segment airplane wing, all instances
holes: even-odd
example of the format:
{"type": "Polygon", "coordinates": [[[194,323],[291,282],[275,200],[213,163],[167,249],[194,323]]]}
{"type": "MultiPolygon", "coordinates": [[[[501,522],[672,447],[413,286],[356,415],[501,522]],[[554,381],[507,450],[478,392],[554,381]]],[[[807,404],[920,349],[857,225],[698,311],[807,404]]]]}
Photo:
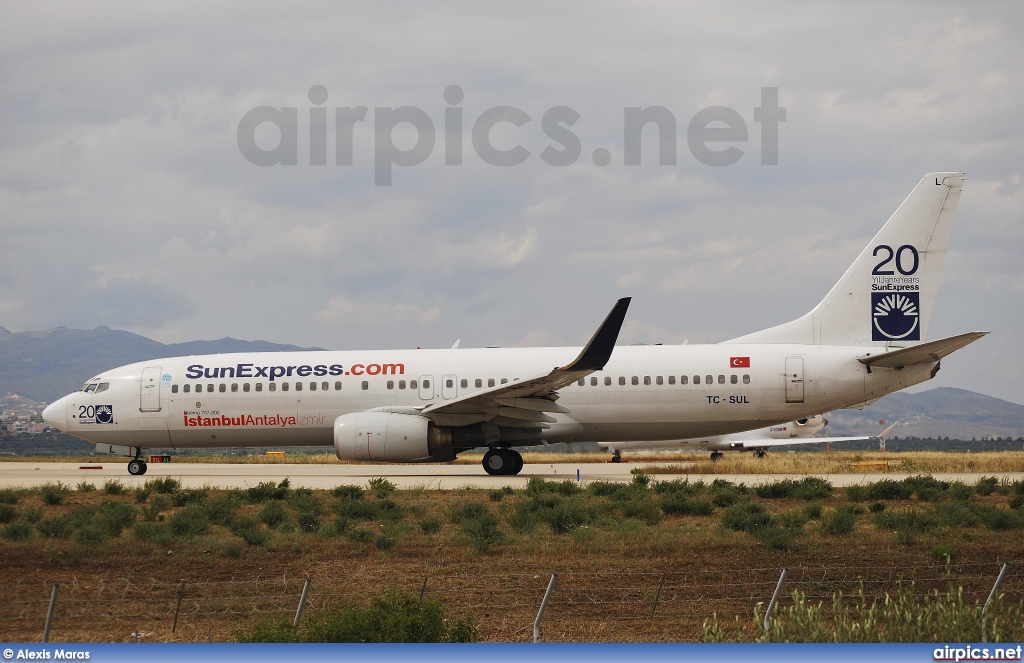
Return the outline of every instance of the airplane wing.
{"type": "Polygon", "coordinates": [[[934,363],[953,352],[962,348],[990,332],[972,332],[879,354],[868,355],[857,359],[865,365],[889,368],[901,368],[918,364],[934,363]]]}
{"type": "Polygon", "coordinates": [[[543,427],[557,420],[545,413],[569,413],[568,409],[555,403],[558,390],[604,367],[611,355],[631,299],[627,296],[617,302],[578,356],[566,366],[552,368],[550,372],[477,392],[453,400],[432,404],[421,411],[422,415],[440,418],[447,415],[487,418],[499,417],[514,420],[525,427],[543,427]]]}

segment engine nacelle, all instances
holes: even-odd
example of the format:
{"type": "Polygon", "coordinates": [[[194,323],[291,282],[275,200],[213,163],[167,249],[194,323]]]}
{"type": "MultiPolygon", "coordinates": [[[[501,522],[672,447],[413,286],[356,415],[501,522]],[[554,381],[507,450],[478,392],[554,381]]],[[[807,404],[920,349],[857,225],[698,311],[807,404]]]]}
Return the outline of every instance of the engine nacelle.
{"type": "Polygon", "coordinates": [[[454,460],[453,438],[451,429],[437,426],[427,418],[416,415],[387,412],[366,411],[339,416],[334,422],[334,444],[337,457],[344,460],[407,462],[443,461],[454,460]]]}

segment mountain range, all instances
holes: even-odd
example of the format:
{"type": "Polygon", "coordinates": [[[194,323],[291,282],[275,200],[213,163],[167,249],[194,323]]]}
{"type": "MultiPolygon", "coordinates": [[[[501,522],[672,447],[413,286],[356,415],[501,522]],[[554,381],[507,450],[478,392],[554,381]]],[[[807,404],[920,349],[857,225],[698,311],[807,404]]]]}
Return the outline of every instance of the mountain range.
{"type": "MultiPolygon", "coordinates": [[[[84,381],[109,368],[150,359],[197,354],[262,351],[320,350],[263,341],[246,341],[233,338],[166,344],[130,332],[101,327],[89,330],[61,328],[39,331],[13,333],[0,326],[0,396],[16,394],[36,402],[48,403],[80,387],[84,381]]],[[[885,419],[887,423],[900,422],[889,436],[957,439],[1014,438],[1024,436],[1024,406],[966,390],[942,387],[912,394],[903,392],[888,395],[861,410],[842,410],[829,413],[827,417],[830,423],[823,434],[835,436],[873,434],[880,430],[879,419],[885,419]]]]}

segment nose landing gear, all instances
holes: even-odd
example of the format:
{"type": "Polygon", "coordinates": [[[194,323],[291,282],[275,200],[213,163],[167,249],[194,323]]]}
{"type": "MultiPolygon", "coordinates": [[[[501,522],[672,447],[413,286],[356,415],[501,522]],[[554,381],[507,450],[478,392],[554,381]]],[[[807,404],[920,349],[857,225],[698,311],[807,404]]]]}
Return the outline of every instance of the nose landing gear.
{"type": "Polygon", "coordinates": [[[130,475],[137,476],[143,475],[147,472],[148,466],[146,462],[139,457],[129,461],[127,468],[130,475]]]}

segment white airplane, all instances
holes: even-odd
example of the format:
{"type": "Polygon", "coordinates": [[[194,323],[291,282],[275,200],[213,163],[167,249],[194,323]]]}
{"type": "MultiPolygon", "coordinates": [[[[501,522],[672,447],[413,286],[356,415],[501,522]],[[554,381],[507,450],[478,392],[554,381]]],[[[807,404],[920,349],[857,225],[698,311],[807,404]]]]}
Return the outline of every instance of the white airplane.
{"type": "Polygon", "coordinates": [[[926,175],[822,301],[809,313],[791,322],[714,345],[614,346],[630,300],[620,298],[582,351],[569,348],[506,348],[217,354],[154,360],[111,369],[87,381],[83,388],[49,405],[42,415],[51,426],[97,444],[97,451],[129,456],[128,471],[135,476],[147,472],[142,448],[332,445],[341,460],[401,462],[451,461],[463,450],[488,446],[482,465],[489,474],[516,474],[523,468],[522,456],[510,447],[559,442],[655,441],[725,435],[813,416],[831,410],[858,406],[934,377],[942,358],[988,333],[976,332],[925,342],[964,173],[949,172],[926,175]]]}
{"type": "Polygon", "coordinates": [[[765,457],[767,448],[805,444],[813,444],[883,439],[896,424],[891,426],[879,435],[830,437],[812,437],[828,424],[828,420],[822,414],[809,417],[745,432],[691,439],[655,441],[637,441],[633,440],[602,445],[613,452],[612,462],[616,463],[621,462],[621,451],[662,450],[676,449],[683,450],[693,448],[711,451],[710,457],[713,462],[722,459],[724,451],[753,451],[756,457],[765,457]]]}

